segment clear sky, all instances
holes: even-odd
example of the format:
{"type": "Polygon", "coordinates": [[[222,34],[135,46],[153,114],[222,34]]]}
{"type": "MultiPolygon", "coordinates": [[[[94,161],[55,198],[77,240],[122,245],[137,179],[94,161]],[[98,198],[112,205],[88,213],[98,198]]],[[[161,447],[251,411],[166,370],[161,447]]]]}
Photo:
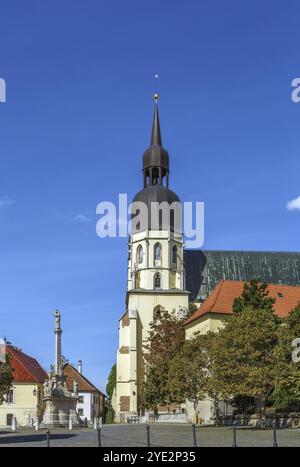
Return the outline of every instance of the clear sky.
{"type": "Polygon", "coordinates": [[[73,363],[82,358],[85,374],[103,389],[117,349],[118,320],[125,307],[127,239],[99,239],[95,232],[97,202],[116,201],[119,193],[127,193],[130,199],[142,186],[141,163],[143,152],[149,144],[153,110],[154,74],[159,73],[160,111],[163,140],[171,159],[171,186],[184,201],[205,201],[205,249],[299,250],[300,210],[286,210],[286,203],[300,196],[300,134],[299,129],[300,105],[291,101],[291,81],[300,75],[299,41],[300,2],[295,0],[188,0],[137,0],[50,0],[2,0],[0,7],[0,76],[7,82],[7,102],[0,105],[0,336],[6,335],[13,343],[34,356],[47,368],[53,361],[53,310],[57,307],[62,311],[63,352],[73,363]]]}

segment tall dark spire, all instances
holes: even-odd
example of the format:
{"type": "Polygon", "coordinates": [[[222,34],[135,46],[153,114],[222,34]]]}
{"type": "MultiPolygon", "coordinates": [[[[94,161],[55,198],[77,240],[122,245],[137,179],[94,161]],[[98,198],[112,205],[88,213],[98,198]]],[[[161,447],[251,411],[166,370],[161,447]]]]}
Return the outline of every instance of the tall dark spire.
{"type": "MultiPolygon", "coordinates": [[[[133,202],[140,202],[144,204],[148,207],[148,222],[147,220],[148,230],[157,230],[157,225],[153,225],[152,212],[152,203],[161,203],[165,202],[173,206],[175,202],[180,204],[180,200],[174,191],[169,189],[169,155],[167,151],[162,145],[162,141],[158,108],[158,95],[155,93],[155,104],[150,146],[143,154],[143,188],[134,198],[133,202]]],[[[170,221],[168,225],[168,229],[174,231],[174,224],[176,217],[171,215],[170,221]]],[[[159,218],[159,230],[162,229],[166,230],[166,225],[163,225],[163,219],[159,218]]],[[[142,230],[133,224],[134,228],[132,232],[135,233],[142,230]]],[[[136,213],[132,213],[132,217],[136,217],[136,213]]]]}
{"type": "Polygon", "coordinates": [[[156,145],[158,145],[162,147],[162,141],[161,134],[159,117],[158,106],[158,96],[159,95],[155,94],[155,106],[153,122],[150,147],[151,146],[156,145]]]}
{"type": "Polygon", "coordinates": [[[169,183],[169,156],[167,151],[163,148],[161,134],[158,107],[158,94],[155,94],[155,105],[153,123],[151,137],[150,147],[144,152],[143,159],[144,187],[151,185],[163,185],[164,179],[167,187],[169,183]]]}

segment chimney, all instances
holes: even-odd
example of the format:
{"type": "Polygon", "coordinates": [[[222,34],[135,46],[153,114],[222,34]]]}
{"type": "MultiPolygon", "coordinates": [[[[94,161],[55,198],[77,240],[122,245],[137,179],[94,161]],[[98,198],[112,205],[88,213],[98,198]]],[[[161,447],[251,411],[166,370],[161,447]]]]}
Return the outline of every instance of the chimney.
{"type": "Polygon", "coordinates": [[[78,360],[78,371],[81,375],[82,373],[82,360],[78,360]]]}

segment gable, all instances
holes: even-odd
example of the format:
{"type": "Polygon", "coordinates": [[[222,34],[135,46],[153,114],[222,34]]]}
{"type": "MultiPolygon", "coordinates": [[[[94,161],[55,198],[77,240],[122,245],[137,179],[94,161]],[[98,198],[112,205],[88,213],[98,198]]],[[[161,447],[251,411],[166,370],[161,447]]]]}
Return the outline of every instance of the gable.
{"type": "Polygon", "coordinates": [[[80,373],[74,367],[68,363],[64,366],[63,371],[64,375],[66,378],[66,382],[67,388],[69,391],[73,391],[73,383],[76,378],[78,385],[78,390],[79,392],[83,391],[90,392],[97,392],[102,394],[91,382],[80,373]]]}
{"type": "Polygon", "coordinates": [[[37,360],[27,355],[19,349],[10,345],[6,346],[7,351],[11,357],[11,366],[13,369],[13,379],[16,384],[21,382],[28,383],[38,383],[43,384],[47,378],[47,374],[41,366],[37,361],[37,360]]]}

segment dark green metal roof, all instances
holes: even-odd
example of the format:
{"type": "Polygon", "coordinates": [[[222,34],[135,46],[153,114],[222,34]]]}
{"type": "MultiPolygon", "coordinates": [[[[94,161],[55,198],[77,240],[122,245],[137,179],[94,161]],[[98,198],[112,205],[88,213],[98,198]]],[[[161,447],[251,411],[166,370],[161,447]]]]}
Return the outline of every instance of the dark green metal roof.
{"type": "Polygon", "coordinates": [[[271,284],[278,284],[300,286],[300,252],[265,252],[243,251],[184,250],[184,259],[186,271],[186,288],[190,293],[190,300],[201,301],[205,299],[222,279],[230,280],[249,281],[250,279],[257,278],[271,284]]]}

